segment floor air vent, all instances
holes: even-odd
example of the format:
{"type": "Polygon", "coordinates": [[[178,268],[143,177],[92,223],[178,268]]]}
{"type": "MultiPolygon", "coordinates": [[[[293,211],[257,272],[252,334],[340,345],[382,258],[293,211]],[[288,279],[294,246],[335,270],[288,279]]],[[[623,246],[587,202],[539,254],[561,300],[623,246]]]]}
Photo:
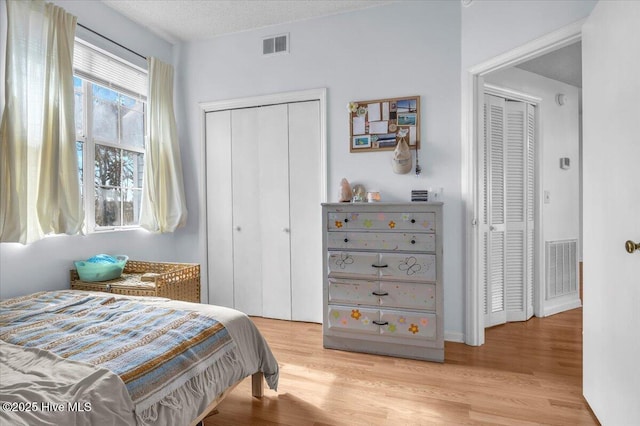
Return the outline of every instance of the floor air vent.
{"type": "Polygon", "coordinates": [[[263,39],[263,55],[270,55],[275,54],[288,53],[289,49],[289,34],[281,34],[283,35],[272,36],[263,39]]]}
{"type": "Polygon", "coordinates": [[[577,244],[577,240],[568,240],[564,241],[554,241],[546,242],[546,299],[550,299],[577,292],[578,290],[578,273],[577,244]]]}

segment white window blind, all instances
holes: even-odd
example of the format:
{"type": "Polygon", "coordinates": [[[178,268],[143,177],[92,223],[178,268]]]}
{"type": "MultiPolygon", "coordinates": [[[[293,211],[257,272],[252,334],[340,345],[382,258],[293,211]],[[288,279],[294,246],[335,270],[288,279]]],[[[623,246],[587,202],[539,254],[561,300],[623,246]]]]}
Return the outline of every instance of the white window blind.
{"type": "Polygon", "coordinates": [[[108,53],[88,44],[80,39],[76,39],[73,63],[75,74],[82,78],[100,85],[120,92],[139,99],[146,100],[148,89],[147,71],[125,62],[113,56],[108,53]]]}

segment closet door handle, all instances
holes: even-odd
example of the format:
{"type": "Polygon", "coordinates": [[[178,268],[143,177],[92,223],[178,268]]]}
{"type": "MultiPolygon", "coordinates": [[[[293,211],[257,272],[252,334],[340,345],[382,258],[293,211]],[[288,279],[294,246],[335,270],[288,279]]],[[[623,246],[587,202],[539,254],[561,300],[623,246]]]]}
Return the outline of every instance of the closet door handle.
{"type": "Polygon", "coordinates": [[[283,232],[288,233],[290,232],[290,229],[286,227],[282,229],[283,232]]]}
{"type": "Polygon", "coordinates": [[[241,231],[241,227],[240,226],[236,226],[234,229],[237,231],[241,231]]]}
{"type": "Polygon", "coordinates": [[[389,323],[386,321],[381,321],[373,320],[372,323],[373,323],[380,326],[388,325],[389,323]]]}

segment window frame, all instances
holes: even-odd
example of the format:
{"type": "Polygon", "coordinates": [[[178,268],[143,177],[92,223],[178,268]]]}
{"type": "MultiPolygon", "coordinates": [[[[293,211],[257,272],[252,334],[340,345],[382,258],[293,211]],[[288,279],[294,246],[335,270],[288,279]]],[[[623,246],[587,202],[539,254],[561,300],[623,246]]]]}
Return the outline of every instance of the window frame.
{"type": "MultiPolygon", "coordinates": [[[[143,171],[146,166],[146,153],[145,146],[148,133],[148,99],[140,94],[137,98],[130,93],[124,92],[115,87],[105,86],[103,82],[97,82],[78,74],[74,71],[74,78],[78,78],[81,82],[80,91],[82,95],[82,125],[80,129],[76,128],[76,142],[82,143],[82,170],[79,170],[79,177],[82,187],[82,199],[85,212],[85,229],[87,234],[141,229],[139,210],[136,224],[100,226],[96,224],[96,203],[97,197],[96,192],[98,187],[95,182],[95,164],[96,145],[118,150],[120,157],[120,175],[119,186],[113,186],[112,188],[120,191],[119,204],[119,211],[120,223],[124,222],[125,191],[131,189],[140,191],[140,208],[142,203],[142,183],[140,179],[140,186],[127,187],[123,186],[122,172],[124,152],[127,151],[143,155],[143,171]],[[142,147],[124,143],[122,134],[123,126],[123,120],[122,109],[127,107],[120,104],[118,108],[117,127],[117,142],[102,139],[93,135],[93,111],[94,107],[93,90],[93,85],[97,85],[142,103],[143,136],[142,147]]],[[[76,99],[75,95],[78,91],[74,81],[74,112],[76,99]]],[[[119,61],[126,63],[123,59],[119,61]]]]}

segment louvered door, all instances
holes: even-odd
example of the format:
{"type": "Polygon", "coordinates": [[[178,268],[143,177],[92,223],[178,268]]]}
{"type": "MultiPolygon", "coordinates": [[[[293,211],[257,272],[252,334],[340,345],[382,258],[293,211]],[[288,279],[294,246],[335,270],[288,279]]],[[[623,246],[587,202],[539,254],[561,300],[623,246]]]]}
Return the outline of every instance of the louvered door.
{"type": "Polygon", "coordinates": [[[482,246],[484,250],[482,258],[482,269],[481,274],[484,282],[485,296],[485,326],[489,327],[506,322],[505,289],[505,162],[505,151],[504,147],[505,133],[505,100],[488,94],[485,98],[484,119],[484,139],[482,172],[483,176],[483,215],[481,226],[482,246]]]}
{"type": "Polygon", "coordinates": [[[519,321],[529,319],[533,313],[533,279],[534,239],[533,235],[534,201],[535,110],[532,105],[507,100],[486,94],[483,114],[484,136],[482,151],[483,161],[480,168],[482,175],[482,216],[480,226],[482,245],[481,277],[484,285],[485,326],[489,327],[509,321],[519,321]]]}
{"type": "Polygon", "coordinates": [[[505,278],[507,321],[522,321],[530,318],[533,312],[533,264],[533,211],[534,129],[532,121],[533,109],[531,105],[522,102],[506,101],[506,171],[505,175],[506,203],[506,230],[505,234],[506,250],[505,278]]]}

